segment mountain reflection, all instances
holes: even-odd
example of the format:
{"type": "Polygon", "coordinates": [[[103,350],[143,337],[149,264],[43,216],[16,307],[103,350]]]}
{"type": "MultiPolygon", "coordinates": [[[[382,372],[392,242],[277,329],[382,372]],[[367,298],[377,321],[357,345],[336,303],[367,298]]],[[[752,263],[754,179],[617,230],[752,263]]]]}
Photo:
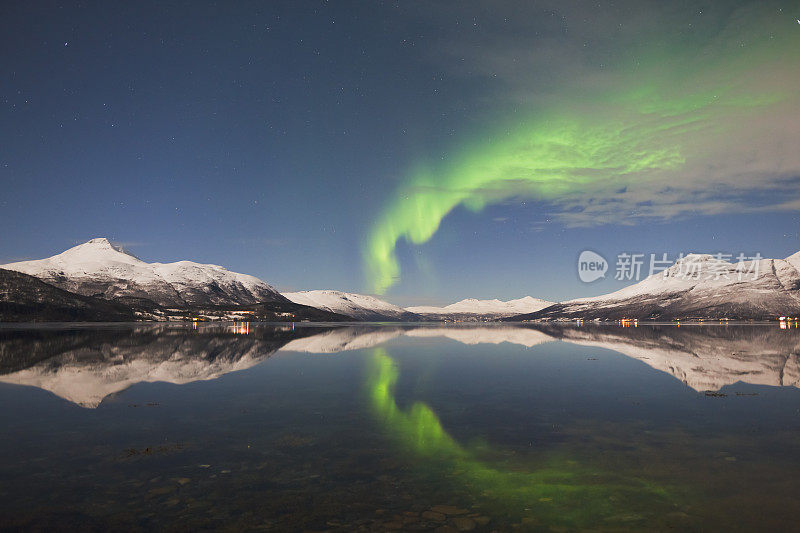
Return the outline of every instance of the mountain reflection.
{"type": "Polygon", "coordinates": [[[39,387],[84,407],[97,407],[105,397],[120,392],[139,382],[164,382],[180,384],[217,378],[228,373],[249,368],[269,357],[288,342],[301,336],[318,333],[319,329],[283,327],[254,328],[240,326],[167,326],[121,328],[52,328],[13,330],[0,330],[0,382],[39,387]]]}
{"type": "Polygon", "coordinates": [[[140,382],[167,382],[177,384],[214,379],[228,373],[249,368],[265,360],[279,350],[323,354],[378,347],[400,337],[423,338],[446,338],[468,345],[510,343],[530,347],[556,341],[608,349],[641,361],[655,369],[669,374],[697,391],[716,390],[736,382],[775,386],[796,386],[800,385],[799,334],[796,330],[782,330],[776,326],[746,325],[678,327],[670,326],[642,326],[635,328],[590,325],[578,327],[554,324],[458,326],[411,325],[389,326],[271,326],[251,324],[247,326],[170,325],[121,327],[53,327],[18,329],[0,329],[0,382],[39,387],[84,407],[96,407],[107,397],[140,382]]]}
{"type": "Polygon", "coordinates": [[[796,330],[782,330],[776,326],[731,325],[727,326],[649,326],[633,328],[621,328],[605,326],[593,326],[577,328],[551,327],[545,330],[550,336],[571,343],[609,349],[643,362],[655,369],[668,373],[697,391],[715,391],[725,386],[740,382],[755,385],[800,386],[800,362],[798,356],[800,337],[796,330]]]}
{"type": "Polygon", "coordinates": [[[411,337],[445,337],[465,344],[508,343],[531,347],[548,342],[559,341],[608,349],[641,361],[658,370],[668,373],[697,391],[711,391],[738,382],[757,385],[786,386],[800,386],[800,333],[775,326],[759,325],[697,326],[643,326],[628,328],[606,325],[575,326],[552,324],[537,324],[521,326],[479,326],[367,328],[343,328],[290,342],[283,349],[319,353],[327,353],[378,346],[390,338],[403,335],[411,337]]]}

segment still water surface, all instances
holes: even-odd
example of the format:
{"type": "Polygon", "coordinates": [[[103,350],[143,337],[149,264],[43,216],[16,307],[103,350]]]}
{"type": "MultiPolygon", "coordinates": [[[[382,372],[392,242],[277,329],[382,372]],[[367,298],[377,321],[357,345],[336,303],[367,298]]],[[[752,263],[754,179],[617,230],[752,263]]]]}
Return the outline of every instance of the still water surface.
{"type": "Polygon", "coordinates": [[[800,521],[796,497],[800,490],[800,333],[770,325],[612,327],[383,325],[362,326],[144,325],[0,327],[0,527],[34,529],[115,529],[341,531],[715,530],[794,529],[800,521]]]}

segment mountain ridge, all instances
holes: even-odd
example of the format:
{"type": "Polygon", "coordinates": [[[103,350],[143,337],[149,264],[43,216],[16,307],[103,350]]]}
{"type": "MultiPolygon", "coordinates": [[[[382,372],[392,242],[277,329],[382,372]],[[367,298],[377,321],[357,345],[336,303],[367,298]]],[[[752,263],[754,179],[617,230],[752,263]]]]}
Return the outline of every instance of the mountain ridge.
{"type": "Polygon", "coordinates": [[[255,277],[230,271],[218,265],[181,261],[170,263],[147,263],[104,238],[96,238],[45,259],[24,261],[0,265],[3,269],[16,271],[36,277],[47,283],[74,293],[111,299],[122,297],[146,298],[162,306],[231,305],[248,305],[271,301],[287,301],[274,287],[255,277]]]}
{"type": "Polygon", "coordinates": [[[503,318],[510,321],[529,320],[618,320],[626,318],[644,320],[714,319],[773,320],[783,316],[800,316],[800,252],[785,259],[762,259],[732,263],[709,254],[688,254],[662,272],[651,275],[639,282],[610,293],[598,296],[568,300],[534,312],[503,318]]]}
{"type": "Polygon", "coordinates": [[[372,296],[333,290],[308,290],[307,291],[285,292],[281,294],[293,302],[352,317],[357,320],[372,321],[411,321],[423,319],[422,317],[393,304],[372,296]]]}
{"type": "Polygon", "coordinates": [[[121,320],[124,316],[135,320],[204,319],[351,321],[437,321],[618,320],[622,319],[657,320],[696,319],[773,320],[781,316],[800,316],[800,251],[784,259],[760,259],[733,263],[709,254],[688,254],[665,270],[611,293],[556,303],[528,296],[507,301],[469,298],[444,306],[397,306],[373,296],[334,290],[311,290],[280,293],[271,285],[256,277],[231,271],[219,265],[182,261],[170,263],[146,262],[105,238],[96,238],[45,259],[15,262],[0,266],[6,272],[15,272],[47,284],[41,287],[28,278],[5,275],[5,291],[0,298],[3,312],[1,320],[99,320],[105,312],[108,320],[121,320]],[[46,286],[68,293],[51,292],[46,286]]]}
{"type": "Polygon", "coordinates": [[[50,285],[33,276],[10,270],[0,269],[0,322],[52,321],[116,321],[135,320],[136,316],[130,307],[118,303],[73,293],[50,285]]]}
{"type": "Polygon", "coordinates": [[[5,289],[0,295],[0,321],[89,321],[218,319],[284,321],[308,320],[341,322],[352,319],[346,316],[293,302],[284,297],[269,284],[253,276],[230,271],[221,266],[184,261],[169,263],[148,263],[105,238],[95,238],[49,258],[11,263],[0,267],[4,273],[5,289]]]}
{"type": "Polygon", "coordinates": [[[449,320],[467,320],[494,319],[517,315],[527,312],[534,312],[554,304],[555,303],[527,296],[520,298],[506,301],[502,301],[498,299],[482,300],[471,298],[464,299],[449,305],[440,307],[432,306],[416,306],[406,307],[405,310],[430,319],[449,320]]]}

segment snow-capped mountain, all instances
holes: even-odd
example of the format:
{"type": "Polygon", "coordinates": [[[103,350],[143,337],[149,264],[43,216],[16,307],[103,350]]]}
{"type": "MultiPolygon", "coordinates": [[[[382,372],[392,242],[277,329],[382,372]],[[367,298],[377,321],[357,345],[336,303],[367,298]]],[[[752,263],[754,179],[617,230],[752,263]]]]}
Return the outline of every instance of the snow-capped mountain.
{"type": "Polygon", "coordinates": [[[295,292],[283,292],[283,296],[296,303],[352,317],[357,320],[378,321],[418,320],[420,318],[407,310],[371,296],[332,290],[311,290],[295,292]]]}
{"type": "Polygon", "coordinates": [[[536,312],[509,318],[509,320],[548,319],[571,319],[576,318],[610,320],[629,318],[666,320],[688,318],[773,319],[783,316],[800,316],[800,252],[785,259],[768,259],[731,263],[708,254],[688,254],[664,271],[650,276],[642,281],[612,293],[595,297],[578,299],[562,302],[536,312]]]}
{"type": "Polygon", "coordinates": [[[131,321],[136,319],[134,312],[123,304],[77,294],[63,290],[48,284],[35,277],[15,271],[0,269],[0,322],[57,321],[131,321]]]}
{"type": "MultiPolygon", "coordinates": [[[[372,296],[329,290],[316,290],[280,293],[267,283],[253,276],[229,271],[222,266],[184,261],[169,263],[147,263],[104,238],[97,238],[45,259],[2,264],[0,268],[29,275],[57,288],[81,295],[116,301],[129,306],[144,318],[157,318],[169,309],[178,310],[238,306],[271,305],[269,316],[323,321],[335,321],[351,319],[358,321],[405,321],[495,318],[535,311],[551,303],[529,297],[503,302],[496,300],[465,300],[443,308],[402,308],[372,296]],[[161,311],[150,309],[153,304],[163,307],[161,311]]],[[[254,308],[252,316],[261,316],[254,308]]]]}
{"type": "Polygon", "coordinates": [[[0,268],[29,274],[59,288],[84,295],[112,299],[124,297],[145,298],[163,306],[232,305],[246,305],[276,301],[287,302],[272,286],[253,276],[232,272],[221,266],[184,261],[169,263],[147,263],[111,243],[105,238],[96,238],[46,259],[19,262],[1,265],[0,268]]]}
{"type": "Polygon", "coordinates": [[[404,310],[432,319],[462,319],[499,318],[534,312],[550,306],[555,303],[528,296],[514,300],[502,301],[497,299],[489,300],[467,299],[442,307],[422,306],[408,307],[404,310]]]}

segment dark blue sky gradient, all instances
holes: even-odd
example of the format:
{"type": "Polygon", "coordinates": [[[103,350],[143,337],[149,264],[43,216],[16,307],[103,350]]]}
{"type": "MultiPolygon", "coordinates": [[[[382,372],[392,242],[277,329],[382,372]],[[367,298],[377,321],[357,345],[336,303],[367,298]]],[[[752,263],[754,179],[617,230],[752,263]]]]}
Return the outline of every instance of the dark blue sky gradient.
{"type": "MultiPolygon", "coordinates": [[[[490,8],[465,11],[435,3],[428,18],[426,3],[192,2],[4,2],[0,8],[1,75],[0,90],[0,262],[46,257],[93,237],[108,236],[148,261],[190,260],[221,264],[233,270],[254,274],[282,289],[332,288],[365,293],[360,247],[373,219],[417,159],[443,155],[490,116],[513,112],[508,105],[490,101],[500,82],[489,77],[464,77],[431,56],[451,39],[465,38],[480,45],[482,28],[501,17],[490,8]]],[[[399,245],[405,278],[386,295],[394,303],[445,303],[467,297],[508,299],[528,294],[553,300],[602,293],[622,286],[608,279],[589,286],[578,282],[574,265],[578,252],[589,247],[611,258],[616,252],[745,251],[781,258],[800,249],[795,213],[687,217],[667,222],[571,230],[549,221],[546,205],[528,201],[497,204],[478,214],[459,209],[446,218],[432,241],[417,247],[399,245]]],[[[519,40],[533,39],[552,22],[533,21],[517,26],[519,40]]]]}

